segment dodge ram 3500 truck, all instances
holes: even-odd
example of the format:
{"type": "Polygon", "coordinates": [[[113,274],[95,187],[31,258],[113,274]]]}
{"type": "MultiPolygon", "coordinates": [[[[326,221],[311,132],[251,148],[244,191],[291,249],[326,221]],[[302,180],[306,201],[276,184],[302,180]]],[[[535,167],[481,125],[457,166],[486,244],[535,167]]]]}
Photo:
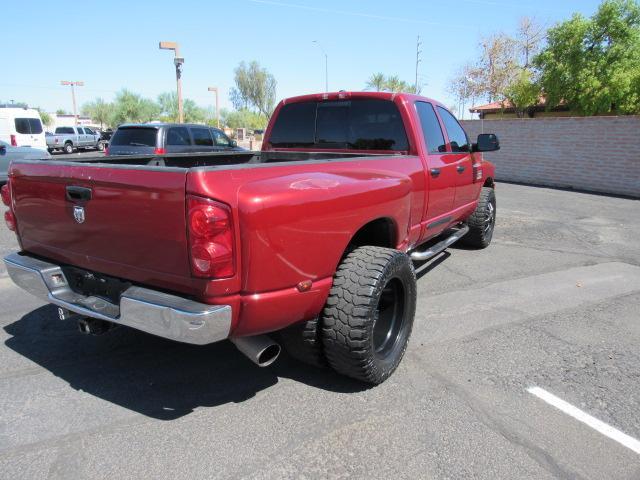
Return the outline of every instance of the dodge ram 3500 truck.
{"type": "Polygon", "coordinates": [[[495,223],[494,166],[482,158],[482,152],[500,148],[495,135],[483,134],[472,144],[454,116],[440,103],[417,95],[344,91],[285,99],[278,104],[266,130],[262,151],[85,158],[75,162],[23,160],[11,164],[8,185],[2,191],[6,224],[16,232],[21,250],[4,258],[12,281],[29,292],[57,306],[60,319],[76,319],[83,333],[103,333],[115,325],[124,325],[180,342],[206,344],[228,339],[258,365],[269,365],[278,355],[281,347],[268,334],[273,334],[294,357],[316,365],[328,365],[344,375],[375,384],[384,381],[396,368],[404,353],[412,328],[416,303],[415,262],[426,261],[459,239],[471,247],[485,248],[491,240],[495,223]]]}

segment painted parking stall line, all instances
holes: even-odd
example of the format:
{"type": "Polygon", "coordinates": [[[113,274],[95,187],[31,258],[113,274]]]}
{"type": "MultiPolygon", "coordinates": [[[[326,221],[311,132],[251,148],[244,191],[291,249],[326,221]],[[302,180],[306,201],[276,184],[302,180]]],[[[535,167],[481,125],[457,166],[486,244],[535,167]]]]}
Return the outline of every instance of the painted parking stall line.
{"type": "Polygon", "coordinates": [[[607,437],[615,441],[638,454],[640,454],[640,441],[630,436],[583,411],[538,386],[528,387],[527,391],[552,406],[575,419],[583,423],[607,437]]]}

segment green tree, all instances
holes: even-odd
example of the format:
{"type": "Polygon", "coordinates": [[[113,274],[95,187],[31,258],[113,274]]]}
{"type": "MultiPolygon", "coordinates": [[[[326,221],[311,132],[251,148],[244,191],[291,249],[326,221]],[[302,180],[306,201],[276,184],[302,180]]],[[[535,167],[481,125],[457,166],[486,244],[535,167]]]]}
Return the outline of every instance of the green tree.
{"type": "Polygon", "coordinates": [[[160,106],[151,100],[145,98],[126,89],[122,89],[117,93],[113,103],[113,112],[111,118],[110,124],[114,126],[124,123],[141,123],[158,120],[160,112],[160,106]]]}
{"type": "Polygon", "coordinates": [[[599,7],[596,13],[589,19],[577,14],[567,21],[558,24],[549,30],[547,45],[534,60],[541,71],[541,84],[547,97],[547,106],[555,106],[565,101],[572,110],[587,115],[616,111],[625,114],[640,113],[640,7],[637,2],[630,0],[606,0],[599,7]]]}
{"type": "Polygon", "coordinates": [[[386,82],[386,76],[382,73],[376,73],[371,76],[367,81],[366,88],[377,91],[381,91],[385,90],[386,82]]]}
{"type": "Polygon", "coordinates": [[[82,114],[91,117],[92,120],[100,123],[100,127],[108,126],[112,126],[110,123],[112,119],[114,109],[113,104],[106,102],[101,98],[97,98],[95,101],[84,103],[81,109],[82,114]]]}
{"type": "Polygon", "coordinates": [[[69,113],[66,110],[62,109],[57,109],[55,113],[58,115],[66,115],[69,113]]]}
{"type": "Polygon", "coordinates": [[[275,105],[276,93],[276,81],[273,75],[263,68],[255,61],[246,64],[243,60],[235,70],[235,82],[236,86],[231,89],[230,94],[230,99],[236,110],[247,109],[254,110],[269,118],[275,105]]]}
{"type": "Polygon", "coordinates": [[[50,114],[45,111],[39,107],[35,108],[39,112],[42,122],[45,126],[49,126],[53,125],[53,119],[50,114]]]}
{"type": "Polygon", "coordinates": [[[519,73],[516,79],[506,88],[505,93],[506,98],[513,104],[517,114],[519,117],[523,117],[527,110],[538,102],[540,91],[539,85],[533,81],[532,75],[529,70],[523,69],[519,73]]]}
{"type": "Polygon", "coordinates": [[[229,128],[235,129],[236,128],[265,129],[269,119],[263,114],[246,109],[235,110],[231,111],[225,109],[221,109],[221,124],[229,128]]]}
{"type": "MultiPolygon", "coordinates": [[[[179,118],[178,113],[178,108],[177,93],[174,91],[162,93],[158,97],[158,104],[160,108],[160,118],[162,121],[173,122],[177,122],[179,118]]],[[[191,99],[183,99],[183,111],[184,121],[188,123],[204,123],[207,119],[207,114],[206,110],[200,107],[191,99]]]]}

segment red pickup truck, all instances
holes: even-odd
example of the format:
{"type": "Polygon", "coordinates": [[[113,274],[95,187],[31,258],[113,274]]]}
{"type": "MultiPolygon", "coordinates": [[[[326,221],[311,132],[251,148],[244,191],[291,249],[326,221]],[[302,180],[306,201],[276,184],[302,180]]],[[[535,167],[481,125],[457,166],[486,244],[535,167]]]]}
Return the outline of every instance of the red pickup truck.
{"type": "Polygon", "coordinates": [[[369,383],[381,383],[395,370],[405,351],[412,327],[416,302],[415,262],[425,262],[457,240],[481,249],[490,243],[495,222],[494,167],[479,153],[500,148],[495,134],[483,134],[472,144],[454,116],[440,103],[423,97],[401,93],[339,92],[289,98],[279,103],[265,133],[262,151],[85,158],[79,161],[16,161],[10,167],[8,183],[2,190],[7,227],[16,232],[21,251],[4,258],[9,275],[18,286],[59,307],[60,319],[76,318],[83,333],[102,333],[119,324],[178,341],[204,345],[227,338],[258,365],[272,364],[281,348],[268,334],[274,333],[292,356],[316,365],[328,365],[338,372],[369,383]]]}

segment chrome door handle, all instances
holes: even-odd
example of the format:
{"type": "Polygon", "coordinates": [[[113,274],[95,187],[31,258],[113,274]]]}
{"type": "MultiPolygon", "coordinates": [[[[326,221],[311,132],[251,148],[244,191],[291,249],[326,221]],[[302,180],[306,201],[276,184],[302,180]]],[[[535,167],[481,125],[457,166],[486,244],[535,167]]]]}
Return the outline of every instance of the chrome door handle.
{"type": "Polygon", "coordinates": [[[435,177],[439,176],[440,172],[440,169],[436,168],[431,168],[430,171],[431,176],[435,177]]]}

